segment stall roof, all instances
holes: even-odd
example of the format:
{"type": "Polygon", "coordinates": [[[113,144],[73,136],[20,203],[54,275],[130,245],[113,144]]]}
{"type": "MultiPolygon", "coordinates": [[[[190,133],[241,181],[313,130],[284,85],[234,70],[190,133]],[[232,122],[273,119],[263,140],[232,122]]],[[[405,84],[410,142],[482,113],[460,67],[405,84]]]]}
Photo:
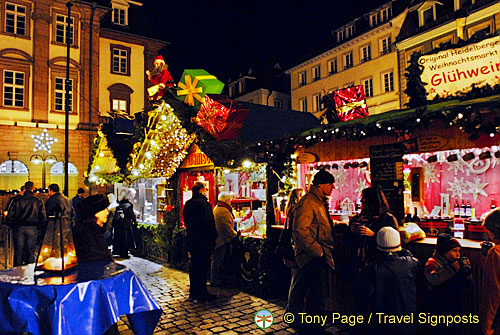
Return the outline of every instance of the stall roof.
{"type": "Polygon", "coordinates": [[[283,109],[262,105],[244,102],[239,102],[243,107],[248,108],[249,112],[244,122],[241,132],[239,133],[238,140],[244,143],[249,143],[269,140],[302,133],[302,132],[320,126],[319,120],[311,114],[292,110],[283,109]]]}
{"type": "MultiPolygon", "coordinates": [[[[408,109],[395,110],[384,113],[369,116],[365,118],[361,118],[333,124],[320,126],[302,133],[302,137],[322,132],[325,128],[332,129],[361,128],[364,129],[377,127],[377,125],[384,125],[404,123],[410,119],[415,119],[415,117],[420,117],[428,119],[440,119],[452,112],[460,111],[464,109],[470,111],[481,111],[482,114],[489,111],[493,111],[498,114],[500,110],[500,95],[495,95],[486,97],[463,101],[453,100],[416,108],[408,109]]],[[[425,125],[425,121],[420,124],[425,125]]],[[[369,137],[371,134],[367,134],[369,137]]]]}

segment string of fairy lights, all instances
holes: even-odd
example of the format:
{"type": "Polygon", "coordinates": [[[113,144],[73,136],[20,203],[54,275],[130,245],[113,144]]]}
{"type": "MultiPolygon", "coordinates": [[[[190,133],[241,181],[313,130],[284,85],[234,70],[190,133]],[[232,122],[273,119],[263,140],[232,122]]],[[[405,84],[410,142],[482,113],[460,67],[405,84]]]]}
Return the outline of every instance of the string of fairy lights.
{"type": "Polygon", "coordinates": [[[173,175],[188,153],[189,148],[196,138],[195,134],[189,134],[182,126],[180,121],[174,113],[174,109],[164,101],[151,113],[149,125],[144,141],[135,147],[131,154],[131,159],[130,170],[133,177],[149,178],[156,177],[164,177],[168,179],[173,175]]]}

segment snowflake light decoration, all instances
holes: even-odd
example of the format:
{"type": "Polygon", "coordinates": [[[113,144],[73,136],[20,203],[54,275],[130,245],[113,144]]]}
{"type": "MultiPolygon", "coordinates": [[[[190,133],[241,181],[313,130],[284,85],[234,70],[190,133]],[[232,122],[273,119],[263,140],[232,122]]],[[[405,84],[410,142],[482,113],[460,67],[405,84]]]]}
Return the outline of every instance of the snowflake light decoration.
{"type": "Polygon", "coordinates": [[[368,187],[368,186],[364,179],[359,179],[356,183],[356,194],[361,195],[362,190],[363,190],[368,187]]]}
{"type": "Polygon", "coordinates": [[[435,164],[428,164],[424,166],[425,183],[428,185],[432,183],[438,182],[440,178],[440,171],[435,164]]]}
{"type": "Polygon", "coordinates": [[[331,171],[335,179],[335,185],[337,188],[341,188],[345,186],[346,186],[347,180],[347,174],[345,170],[341,168],[337,169],[339,170],[335,169],[331,171]]]}
{"type": "Polygon", "coordinates": [[[473,194],[474,201],[476,201],[479,195],[488,196],[484,189],[488,184],[489,183],[481,183],[481,178],[479,177],[475,177],[473,182],[471,182],[467,181],[466,184],[470,187],[468,188],[467,193],[473,194]]]}
{"type": "Polygon", "coordinates": [[[34,146],[33,150],[34,152],[41,151],[45,151],[48,153],[52,153],[52,147],[51,147],[53,143],[58,142],[57,138],[52,138],[54,137],[49,136],[47,129],[43,129],[42,133],[38,135],[31,135],[31,138],[35,139],[34,140],[34,146]]]}
{"type": "Polygon", "coordinates": [[[463,178],[457,179],[455,176],[453,182],[448,182],[449,186],[447,191],[452,193],[452,197],[455,197],[462,198],[462,195],[468,193],[466,190],[467,185],[464,181],[463,178]]]}
{"type": "Polygon", "coordinates": [[[458,161],[448,162],[449,165],[448,170],[449,171],[453,170],[455,175],[458,175],[458,172],[464,173],[469,167],[467,162],[464,161],[459,157],[458,161]]]}

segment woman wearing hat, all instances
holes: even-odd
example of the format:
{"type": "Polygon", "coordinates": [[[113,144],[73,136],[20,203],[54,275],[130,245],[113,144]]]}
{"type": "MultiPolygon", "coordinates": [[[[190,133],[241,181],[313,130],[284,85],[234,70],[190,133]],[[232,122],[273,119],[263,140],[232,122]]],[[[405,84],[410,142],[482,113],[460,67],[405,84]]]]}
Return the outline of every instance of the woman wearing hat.
{"type": "Polygon", "coordinates": [[[480,316],[482,333],[486,335],[492,335],[495,331],[499,334],[500,322],[500,208],[496,208],[487,215],[483,224],[488,231],[490,238],[496,245],[489,250],[485,261],[481,293],[480,316]]]}
{"type": "Polygon", "coordinates": [[[105,195],[98,194],[87,197],[80,201],[79,206],[79,216],[73,231],[73,235],[78,262],[80,263],[96,261],[112,261],[112,257],[104,237],[105,231],[104,225],[107,221],[109,201],[105,195]]]}

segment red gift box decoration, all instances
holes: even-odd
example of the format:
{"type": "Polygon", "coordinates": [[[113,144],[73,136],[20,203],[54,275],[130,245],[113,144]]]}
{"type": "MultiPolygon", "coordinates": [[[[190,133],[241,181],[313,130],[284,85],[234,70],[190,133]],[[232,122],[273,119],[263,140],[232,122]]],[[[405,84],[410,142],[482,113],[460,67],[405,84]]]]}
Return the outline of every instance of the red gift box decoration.
{"type": "Polygon", "coordinates": [[[332,93],[334,102],[338,117],[340,121],[344,121],[353,120],[359,118],[365,117],[369,115],[368,110],[366,103],[366,99],[363,85],[357,85],[335,91],[332,93]]]}
{"type": "Polygon", "coordinates": [[[195,118],[195,122],[211,134],[218,140],[232,140],[237,139],[247,115],[249,111],[236,101],[229,98],[223,95],[205,95],[204,99],[196,117],[195,118]]]}

